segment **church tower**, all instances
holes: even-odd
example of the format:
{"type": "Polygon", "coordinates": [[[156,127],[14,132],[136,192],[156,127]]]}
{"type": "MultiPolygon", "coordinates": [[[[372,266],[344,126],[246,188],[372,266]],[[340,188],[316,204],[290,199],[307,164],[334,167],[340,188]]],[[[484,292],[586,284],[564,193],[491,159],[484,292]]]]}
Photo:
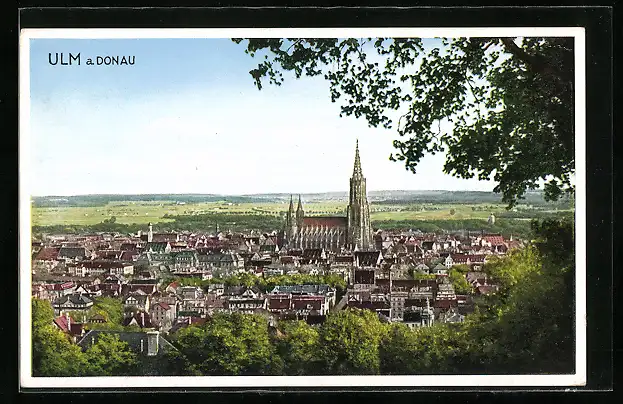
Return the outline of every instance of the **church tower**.
{"type": "Polygon", "coordinates": [[[294,208],[292,194],[290,198],[289,208],[286,217],[285,229],[286,238],[289,242],[293,238],[296,233],[296,224],[294,214],[294,208]]]}
{"type": "Polygon", "coordinates": [[[370,221],[369,207],[366,190],[366,180],[362,173],[358,145],[358,140],[356,146],[353,174],[350,180],[350,189],[349,204],[347,208],[347,244],[351,249],[370,250],[373,248],[373,239],[370,221]]]}
{"type": "Polygon", "coordinates": [[[302,206],[301,195],[299,194],[297,210],[296,211],[296,225],[299,230],[302,226],[304,215],[304,211],[302,206]]]}

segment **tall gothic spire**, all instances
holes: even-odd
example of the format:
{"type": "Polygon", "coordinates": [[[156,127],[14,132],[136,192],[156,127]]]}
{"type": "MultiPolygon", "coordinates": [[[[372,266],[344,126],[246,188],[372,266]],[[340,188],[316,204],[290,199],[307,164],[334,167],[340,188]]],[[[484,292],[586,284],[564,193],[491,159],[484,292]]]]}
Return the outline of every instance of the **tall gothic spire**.
{"type": "Polygon", "coordinates": [[[292,194],[290,197],[289,212],[293,212],[294,210],[293,203],[293,199],[292,194]]]}
{"type": "Polygon", "coordinates": [[[356,141],[355,159],[353,172],[353,176],[362,176],[362,172],[360,160],[358,144],[358,138],[356,141]]]}

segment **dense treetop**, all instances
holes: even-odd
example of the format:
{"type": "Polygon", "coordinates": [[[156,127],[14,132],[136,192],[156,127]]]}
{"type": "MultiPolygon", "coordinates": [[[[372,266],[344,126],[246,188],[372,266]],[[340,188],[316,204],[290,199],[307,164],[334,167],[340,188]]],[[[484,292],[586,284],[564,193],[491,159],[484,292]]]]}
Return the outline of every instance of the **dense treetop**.
{"type": "MultiPolygon", "coordinates": [[[[512,206],[530,189],[534,189],[544,180],[547,199],[556,199],[573,188],[571,178],[574,171],[574,61],[573,38],[464,38],[442,39],[438,46],[430,46],[419,38],[392,38],[332,39],[289,38],[285,39],[246,39],[246,53],[263,60],[250,73],[259,90],[267,80],[270,84],[281,85],[284,71],[293,72],[297,78],[304,76],[320,76],[328,81],[331,101],[340,103],[340,115],[362,117],[373,127],[395,128],[400,138],[393,141],[396,152],[389,159],[404,162],[406,169],[415,172],[417,164],[426,154],[446,152],[445,172],[461,178],[493,179],[497,184],[493,191],[501,193],[504,201],[512,206]]],[[[233,39],[238,44],[244,39],[233,39]]]]}

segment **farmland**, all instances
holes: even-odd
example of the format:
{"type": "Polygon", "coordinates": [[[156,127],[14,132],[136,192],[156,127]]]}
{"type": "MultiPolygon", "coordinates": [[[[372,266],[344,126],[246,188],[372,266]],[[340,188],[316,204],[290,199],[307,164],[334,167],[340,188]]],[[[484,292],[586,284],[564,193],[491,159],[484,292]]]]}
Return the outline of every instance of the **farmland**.
{"type": "MultiPolygon", "coordinates": [[[[234,230],[256,229],[266,231],[278,227],[283,213],[288,209],[289,197],[260,198],[238,202],[232,198],[208,201],[142,200],[130,196],[125,200],[111,200],[89,205],[84,203],[67,206],[33,205],[31,213],[32,225],[40,230],[53,226],[72,226],[73,230],[90,227],[112,222],[131,232],[151,222],[161,229],[196,230],[213,229],[216,223],[234,230]]],[[[462,203],[452,203],[442,199],[437,203],[414,198],[388,201],[379,200],[370,202],[371,220],[374,228],[418,228],[435,230],[480,229],[492,231],[523,233],[528,227],[530,219],[572,214],[571,206],[563,204],[521,204],[509,211],[504,204],[499,203],[470,201],[462,203]],[[496,216],[496,226],[488,226],[486,221],[491,212],[496,216]]],[[[305,215],[344,215],[347,204],[345,198],[328,197],[303,198],[305,215]]]]}

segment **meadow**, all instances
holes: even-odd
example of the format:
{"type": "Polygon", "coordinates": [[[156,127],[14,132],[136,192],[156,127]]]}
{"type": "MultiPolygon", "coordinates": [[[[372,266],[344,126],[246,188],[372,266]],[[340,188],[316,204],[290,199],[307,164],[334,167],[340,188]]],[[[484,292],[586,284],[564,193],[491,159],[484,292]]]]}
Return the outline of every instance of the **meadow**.
{"type": "MultiPolygon", "coordinates": [[[[91,226],[114,218],[116,224],[145,225],[150,222],[155,224],[173,223],[176,217],[212,215],[224,215],[265,216],[280,217],[288,210],[288,202],[252,202],[236,203],[224,201],[215,202],[179,203],[168,201],[113,201],[101,206],[79,206],[33,207],[31,213],[32,225],[37,227],[60,225],[91,226]]],[[[419,221],[450,221],[481,220],[485,223],[491,212],[499,219],[506,217],[518,220],[528,220],[557,214],[572,213],[569,209],[557,210],[553,208],[533,207],[526,205],[518,205],[516,209],[509,212],[504,204],[478,203],[410,203],[394,204],[370,203],[371,221],[380,223],[419,221]]],[[[306,215],[344,215],[346,207],[345,201],[324,201],[303,203],[306,215]]]]}

